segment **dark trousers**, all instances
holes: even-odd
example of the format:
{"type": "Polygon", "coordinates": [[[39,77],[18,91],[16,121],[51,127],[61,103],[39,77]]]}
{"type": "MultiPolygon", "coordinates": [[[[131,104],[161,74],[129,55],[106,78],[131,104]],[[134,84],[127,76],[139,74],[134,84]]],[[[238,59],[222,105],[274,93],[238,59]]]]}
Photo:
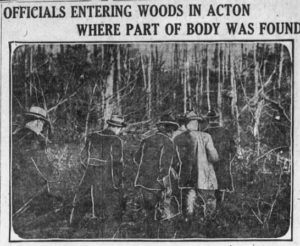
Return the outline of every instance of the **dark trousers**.
{"type": "Polygon", "coordinates": [[[100,237],[107,238],[111,238],[117,231],[122,219],[122,192],[114,189],[112,184],[107,179],[103,174],[104,173],[101,167],[97,167],[89,166],[86,171],[82,178],[77,191],[73,200],[73,208],[71,213],[70,220],[71,224],[76,224],[79,222],[78,213],[77,213],[79,205],[87,194],[90,193],[91,197],[92,203],[91,211],[94,218],[99,220],[100,237]]]}
{"type": "Polygon", "coordinates": [[[158,228],[159,224],[155,217],[156,208],[158,204],[161,199],[161,191],[151,190],[140,188],[141,193],[143,198],[143,206],[146,212],[145,226],[146,236],[149,238],[156,238],[158,234],[158,228]]]}

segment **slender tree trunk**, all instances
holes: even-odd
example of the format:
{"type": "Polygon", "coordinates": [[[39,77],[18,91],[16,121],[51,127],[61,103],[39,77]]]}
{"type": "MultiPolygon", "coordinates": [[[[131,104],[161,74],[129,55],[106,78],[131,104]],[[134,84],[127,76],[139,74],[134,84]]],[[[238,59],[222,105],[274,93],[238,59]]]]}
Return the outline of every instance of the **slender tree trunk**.
{"type": "Polygon", "coordinates": [[[187,93],[188,110],[191,110],[191,104],[192,106],[191,97],[191,92],[190,77],[190,73],[189,62],[187,59],[186,63],[186,67],[185,71],[186,77],[187,93]]]}
{"type": "Polygon", "coordinates": [[[120,92],[119,90],[121,86],[120,87],[121,83],[121,71],[122,73],[121,64],[121,45],[118,45],[117,48],[117,66],[118,72],[117,70],[118,78],[116,82],[116,95],[117,107],[120,115],[122,112],[121,113],[120,97],[120,92]]]}
{"type": "Polygon", "coordinates": [[[143,77],[143,85],[144,89],[147,89],[147,77],[146,72],[145,65],[143,57],[143,54],[140,55],[142,69],[143,77]]]}
{"type": "Polygon", "coordinates": [[[111,100],[113,96],[113,91],[114,73],[115,66],[114,62],[115,62],[112,52],[111,51],[110,58],[110,65],[111,63],[110,72],[108,76],[107,75],[105,90],[105,104],[104,117],[105,123],[106,125],[106,120],[110,118],[110,117],[113,112],[114,105],[113,104],[113,100],[111,100]]]}
{"type": "Polygon", "coordinates": [[[24,67],[25,75],[24,82],[25,80],[24,85],[24,92],[25,106],[26,110],[27,110],[29,106],[28,99],[28,90],[27,79],[29,75],[29,58],[27,52],[28,48],[26,46],[25,48],[24,67]]]}
{"type": "Polygon", "coordinates": [[[254,117],[255,117],[255,122],[253,130],[253,134],[255,138],[256,140],[257,138],[257,155],[259,155],[260,151],[260,146],[259,135],[260,135],[259,133],[260,119],[262,111],[264,104],[264,100],[261,100],[258,104],[256,109],[254,117]]]}
{"type": "MultiPolygon", "coordinates": [[[[222,94],[225,83],[225,76],[226,72],[225,74],[226,64],[226,44],[223,44],[223,54],[222,71],[222,77],[221,88],[221,92],[222,94]]],[[[223,114],[224,113],[220,112],[221,113],[220,118],[220,126],[223,126],[224,124],[223,114]]],[[[222,105],[222,95],[221,97],[221,107],[222,105]]]]}
{"type": "Polygon", "coordinates": [[[196,109],[198,113],[200,113],[199,110],[200,112],[199,101],[199,84],[200,80],[199,71],[199,64],[198,57],[197,53],[198,55],[197,45],[194,46],[195,60],[195,68],[196,84],[195,90],[196,96],[195,100],[196,102],[196,109]]]}
{"type": "Polygon", "coordinates": [[[201,64],[200,70],[201,68],[200,81],[200,90],[199,97],[200,95],[200,100],[199,105],[201,110],[203,107],[203,99],[204,95],[203,91],[205,78],[204,77],[204,66],[203,62],[204,52],[204,48],[202,48],[201,53],[202,53],[201,57],[201,61],[200,66],[201,64]]]}
{"type": "Polygon", "coordinates": [[[258,96],[258,89],[259,83],[258,79],[259,81],[258,75],[259,69],[259,65],[257,61],[256,53],[257,49],[257,45],[255,42],[254,45],[253,49],[254,55],[254,77],[255,89],[254,94],[256,99],[258,96]]]}
{"type": "Polygon", "coordinates": [[[187,83],[186,79],[185,72],[184,70],[182,73],[182,77],[181,75],[183,83],[183,95],[184,95],[183,100],[184,110],[183,108],[184,114],[187,112],[187,88],[186,81],[187,83]]]}
{"type": "Polygon", "coordinates": [[[148,79],[147,92],[147,96],[148,100],[147,115],[148,119],[151,119],[152,111],[152,85],[151,87],[152,79],[152,60],[152,45],[150,45],[149,59],[148,68],[148,79]]]}
{"type": "Polygon", "coordinates": [[[210,73],[211,59],[209,51],[209,45],[207,45],[206,55],[207,57],[207,70],[206,85],[207,99],[207,103],[208,109],[210,112],[211,108],[210,93],[210,73]]]}
{"type": "Polygon", "coordinates": [[[230,54],[230,77],[232,97],[231,104],[231,113],[234,118],[235,115],[235,106],[237,102],[237,97],[235,81],[234,74],[234,59],[232,51],[230,54]]]}
{"type": "Polygon", "coordinates": [[[254,80],[255,86],[254,97],[256,101],[255,102],[257,106],[255,113],[254,120],[253,134],[256,142],[256,150],[258,156],[260,152],[259,127],[259,122],[261,111],[262,105],[260,101],[258,104],[258,98],[259,98],[258,94],[259,78],[259,64],[257,60],[256,53],[257,49],[257,45],[255,43],[254,45],[253,51],[254,53],[254,63],[255,67],[254,74],[254,80]]]}
{"type": "Polygon", "coordinates": [[[222,89],[221,72],[222,68],[221,63],[221,49],[220,44],[217,45],[218,49],[217,47],[218,66],[218,87],[217,102],[218,108],[220,119],[220,125],[224,125],[223,124],[223,120],[222,107],[222,89]],[[222,124],[221,123],[222,121],[222,124]]]}
{"type": "Polygon", "coordinates": [[[282,72],[284,57],[284,52],[283,45],[280,45],[280,57],[279,68],[278,83],[278,89],[282,88],[281,87],[282,73],[282,72]]]}
{"type": "Polygon", "coordinates": [[[235,120],[236,124],[237,134],[237,138],[238,150],[240,150],[241,134],[241,130],[239,122],[239,113],[237,103],[237,91],[235,78],[234,65],[234,59],[233,52],[230,52],[230,75],[232,95],[231,108],[232,115],[235,120]]]}

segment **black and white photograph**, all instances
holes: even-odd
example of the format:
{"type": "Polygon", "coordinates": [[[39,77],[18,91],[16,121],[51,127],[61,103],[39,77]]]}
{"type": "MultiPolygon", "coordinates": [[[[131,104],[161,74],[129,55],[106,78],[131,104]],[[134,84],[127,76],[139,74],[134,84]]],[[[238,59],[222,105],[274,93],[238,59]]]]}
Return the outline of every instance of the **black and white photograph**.
{"type": "Polygon", "coordinates": [[[247,240],[280,239],[291,233],[293,218],[293,140],[294,52],[292,41],[243,40],[239,41],[199,41],[101,42],[16,42],[10,45],[10,144],[9,173],[1,171],[1,175],[9,175],[9,209],[10,233],[21,240],[167,240],[247,240]]]}

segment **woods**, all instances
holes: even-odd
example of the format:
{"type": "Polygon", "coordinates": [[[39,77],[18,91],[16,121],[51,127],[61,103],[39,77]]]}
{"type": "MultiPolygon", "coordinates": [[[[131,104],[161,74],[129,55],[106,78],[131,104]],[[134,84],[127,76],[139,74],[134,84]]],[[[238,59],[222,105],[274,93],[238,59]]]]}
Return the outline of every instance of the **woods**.
{"type": "MultiPolygon", "coordinates": [[[[111,114],[123,114],[128,124],[123,137],[126,143],[125,165],[127,169],[128,207],[132,206],[137,201],[133,194],[133,178],[137,169],[132,159],[140,140],[152,133],[160,116],[167,113],[177,116],[193,110],[199,115],[203,115],[214,108],[220,115],[220,125],[229,130],[235,141],[237,152],[232,160],[232,169],[234,193],[229,194],[222,213],[212,221],[199,222],[199,233],[195,237],[279,237],[286,233],[290,224],[292,128],[293,117],[292,112],[293,64],[291,50],[284,44],[271,42],[215,43],[180,42],[176,43],[163,42],[159,43],[95,44],[42,44],[23,45],[14,50],[12,58],[12,131],[22,124],[22,115],[33,105],[42,107],[47,111],[51,129],[51,143],[49,147],[59,169],[66,178],[52,187],[64,200],[64,210],[73,194],[82,170],[78,156],[89,134],[95,131],[103,129],[111,114]]],[[[121,238],[140,237],[137,220],[128,210],[128,222],[119,233],[121,238]]],[[[43,237],[44,231],[37,232],[33,229],[25,237],[43,237]]],[[[19,219],[20,224],[29,215],[22,215],[19,219]]],[[[28,225],[35,229],[35,221],[28,225]]],[[[70,237],[62,232],[61,237],[70,237]]]]}

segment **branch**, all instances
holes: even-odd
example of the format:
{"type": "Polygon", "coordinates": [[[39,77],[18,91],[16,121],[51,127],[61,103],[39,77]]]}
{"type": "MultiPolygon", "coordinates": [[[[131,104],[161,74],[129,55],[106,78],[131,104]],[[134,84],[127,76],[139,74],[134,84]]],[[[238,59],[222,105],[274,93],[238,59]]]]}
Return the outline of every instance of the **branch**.
{"type": "Polygon", "coordinates": [[[265,156],[274,151],[278,149],[285,148],[289,146],[279,146],[281,147],[277,147],[270,150],[259,157],[253,162],[256,162],[261,159],[265,156]]]}
{"type": "MultiPolygon", "coordinates": [[[[261,89],[258,92],[257,98],[256,96],[253,96],[250,100],[249,98],[249,102],[253,102],[258,101],[259,98],[263,92],[265,87],[269,86],[273,81],[272,78],[275,73],[276,73],[276,67],[277,69],[276,65],[272,73],[269,77],[267,81],[263,84],[261,89]]],[[[247,104],[241,109],[240,114],[240,115],[251,105],[247,104]]]]}
{"type": "Polygon", "coordinates": [[[52,111],[58,109],[56,108],[69,100],[69,99],[77,94],[77,91],[75,92],[68,97],[64,99],[61,99],[55,106],[51,108],[47,111],[48,113],[52,111]]]}

